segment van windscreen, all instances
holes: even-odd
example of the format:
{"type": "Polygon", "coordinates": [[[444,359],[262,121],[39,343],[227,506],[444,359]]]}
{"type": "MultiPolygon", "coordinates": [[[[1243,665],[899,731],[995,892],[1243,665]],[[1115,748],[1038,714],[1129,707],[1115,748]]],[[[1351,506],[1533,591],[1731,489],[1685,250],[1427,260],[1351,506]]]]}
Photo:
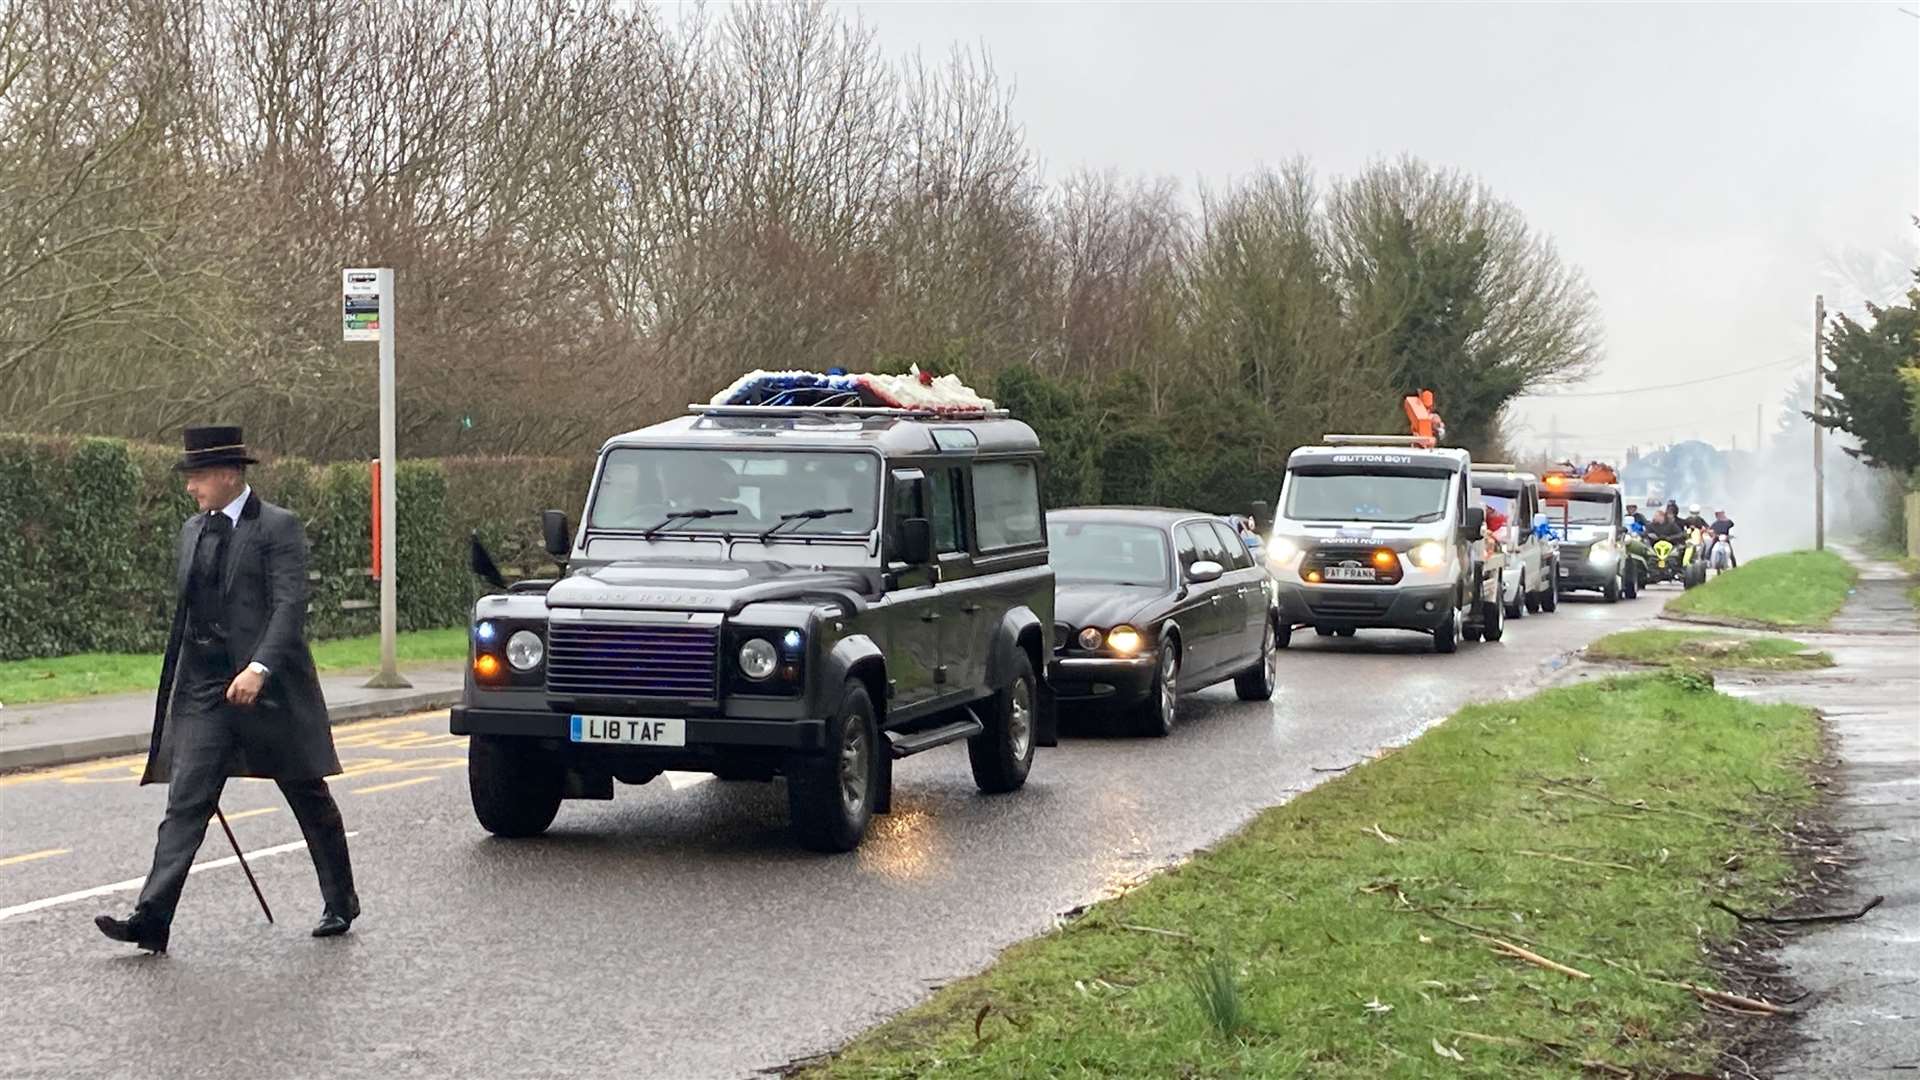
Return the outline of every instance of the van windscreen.
{"type": "Polygon", "coordinates": [[[1441,520],[1447,512],[1449,488],[1448,477],[1356,472],[1339,472],[1317,469],[1311,472],[1295,471],[1288,481],[1284,514],[1294,521],[1328,521],[1385,523],[1421,523],[1441,520]]]}

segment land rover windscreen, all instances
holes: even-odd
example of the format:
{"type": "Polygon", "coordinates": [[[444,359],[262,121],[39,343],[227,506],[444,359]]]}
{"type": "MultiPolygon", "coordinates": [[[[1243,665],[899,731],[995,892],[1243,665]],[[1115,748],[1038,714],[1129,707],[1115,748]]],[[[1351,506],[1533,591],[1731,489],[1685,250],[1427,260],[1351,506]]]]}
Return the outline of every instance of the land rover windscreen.
{"type": "Polygon", "coordinates": [[[874,532],[879,508],[881,463],[877,455],[858,451],[723,451],[711,448],[622,447],[607,452],[586,521],[588,534],[638,535],[644,540],[722,538],[754,538],[762,543],[807,537],[864,537],[874,532]]]}

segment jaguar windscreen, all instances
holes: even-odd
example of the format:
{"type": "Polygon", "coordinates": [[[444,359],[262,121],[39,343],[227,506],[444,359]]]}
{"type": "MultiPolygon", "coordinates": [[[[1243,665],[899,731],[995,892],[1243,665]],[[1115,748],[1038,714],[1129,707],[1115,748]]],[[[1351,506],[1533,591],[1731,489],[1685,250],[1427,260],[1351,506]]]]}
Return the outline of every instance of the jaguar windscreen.
{"type": "Polygon", "coordinates": [[[611,450],[606,457],[587,523],[592,529],[708,533],[759,534],[778,527],[781,535],[866,534],[875,527],[879,502],[880,461],[875,455],[857,452],[726,452],[709,449],[644,448],[630,447],[611,450]]]}
{"type": "Polygon", "coordinates": [[[1158,527],[1108,522],[1057,521],[1048,523],[1049,558],[1059,582],[1125,585],[1164,586],[1171,581],[1171,566],[1165,534],[1158,527]]]}

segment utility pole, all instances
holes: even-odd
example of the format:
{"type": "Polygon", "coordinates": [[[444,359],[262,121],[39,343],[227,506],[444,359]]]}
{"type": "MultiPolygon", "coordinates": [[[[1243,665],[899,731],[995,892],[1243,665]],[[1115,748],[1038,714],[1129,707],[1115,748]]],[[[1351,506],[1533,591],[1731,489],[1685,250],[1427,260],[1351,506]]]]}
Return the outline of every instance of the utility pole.
{"type": "Polygon", "coordinates": [[[1825,312],[1823,295],[1816,295],[1813,352],[1814,361],[1812,387],[1813,451],[1815,550],[1824,550],[1824,482],[1823,429],[1820,423],[1823,373],[1822,344],[1825,312]]]}

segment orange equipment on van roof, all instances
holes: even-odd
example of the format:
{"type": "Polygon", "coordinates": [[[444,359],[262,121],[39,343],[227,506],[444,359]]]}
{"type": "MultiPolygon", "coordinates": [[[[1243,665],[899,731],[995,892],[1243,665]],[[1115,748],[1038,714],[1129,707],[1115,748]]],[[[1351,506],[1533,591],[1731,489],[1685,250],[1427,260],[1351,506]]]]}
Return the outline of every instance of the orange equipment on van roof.
{"type": "Polygon", "coordinates": [[[1416,395],[1409,395],[1403,398],[1403,409],[1408,419],[1412,434],[1416,440],[1416,445],[1431,448],[1437,445],[1438,440],[1445,437],[1445,425],[1435,406],[1435,396],[1431,390],[1423,389],[1416,395]]]}

